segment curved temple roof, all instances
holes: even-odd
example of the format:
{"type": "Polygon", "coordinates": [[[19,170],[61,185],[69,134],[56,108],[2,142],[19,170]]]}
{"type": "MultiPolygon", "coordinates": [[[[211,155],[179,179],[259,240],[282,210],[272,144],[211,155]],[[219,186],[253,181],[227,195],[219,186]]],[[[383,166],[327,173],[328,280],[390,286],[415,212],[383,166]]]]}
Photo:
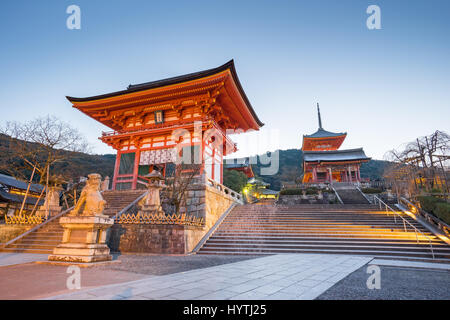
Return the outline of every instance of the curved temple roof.
{"type": "Polygon", "coordinates": [[[327,131],[322,128],[319,128],[316,132],[310,135],[304,135],[304,137],[309,138],[319,138],[334,137],[346,135],[348,133],[335,133],[327,131]]]}
{"type": "Polygon", "coordinates": [[[364,154],[363,148],[358,148],[356,149],[341,150],[327,151],[303,151],[304,162],[312,162],[343,161],[367,160],[371,159],[364,154]]]}
{"type": "Polygon", "coordinates": [[[233,59],[221,66],[198,72],[188,74],[140,84],[130,84],[127,89],[110,93],[94,96],[81,98],[66,96],[67,99],[72,103],[74,107],[79,109],[90,116],[96,118],[94,115],[94,108],[97,113],[101,106],[104,106],[113,100],[118,101],[120,99],[129,99],[134,94],[146,91],[150,94],[164,90],[168,89],[175,90],[177,85],[181,86],[186,85],[193,85],[202,81],[206,81],[208,77],[211,77],[227,71],[231,74],[232,84],[226,88],[233,91],[233,87],[237,89],[237,92],[251,116],[253,124],[251,128],[256,129],[264,125],[259,119],[255,112],[242,87],[236,72],[233,59]]]}

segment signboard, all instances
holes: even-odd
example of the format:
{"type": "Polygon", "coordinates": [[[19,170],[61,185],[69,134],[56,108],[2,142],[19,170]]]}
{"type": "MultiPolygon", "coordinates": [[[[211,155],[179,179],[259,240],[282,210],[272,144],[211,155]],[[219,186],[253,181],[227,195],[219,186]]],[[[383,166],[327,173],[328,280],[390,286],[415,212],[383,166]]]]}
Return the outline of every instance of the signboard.
{"type": "Polygon", "coordinates": [[[157,111],[155,111],[154,114],[155,120],[155,124],[160,124],[164,122],[163,111],[161,110],[157,111]]]}

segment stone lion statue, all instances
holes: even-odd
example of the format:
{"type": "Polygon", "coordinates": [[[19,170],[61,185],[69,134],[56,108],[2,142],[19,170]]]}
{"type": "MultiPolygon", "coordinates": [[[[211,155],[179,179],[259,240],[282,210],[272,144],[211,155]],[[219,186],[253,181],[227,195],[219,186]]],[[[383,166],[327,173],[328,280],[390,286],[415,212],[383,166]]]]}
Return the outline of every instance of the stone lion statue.
{"type": "Polygon", "coordinates": [[[79,199],[74,209],[70,213],[71,216],[79,216],[77,215],[86,216],[95,216],[102,215],[106,202],[103,198],[100,192],[101,179],[101,175],[96,173],[88,174],[88,179],[85,186],[82,191],[79,199]],[[80,211],[84,203],[84,208],[80,215],[80,212],[80,211]]]}

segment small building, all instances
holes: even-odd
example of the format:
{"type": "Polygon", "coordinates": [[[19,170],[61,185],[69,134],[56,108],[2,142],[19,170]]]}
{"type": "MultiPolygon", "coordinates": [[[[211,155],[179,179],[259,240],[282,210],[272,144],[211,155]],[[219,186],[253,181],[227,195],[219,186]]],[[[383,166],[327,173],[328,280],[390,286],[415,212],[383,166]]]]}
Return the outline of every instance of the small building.
{"type": "Polygon", "coordinates": [[[342,150],[338,150],[347,136],[347,133],[336,133],[323,130],[319,104],[317,104],[319,128],[316,132],[310,135],[304,135],[302,148],[303,154],[303,183],[361,182],[360,169],[361,164],[370,161],[370,158],[365,155],[363,148],[342,150]]]}
{"type": "Polygon", "coordinates": [[[268,189],[268,186],[270,186],[270,184],[263,181],[255,178],[254,176],[253,178],[249,179],[246,187],[243,192],[248,196],[250,196],[257,199],[277,199],[279,195],[279,191],[268,189]]]}
{"type": "MultiPolygon", "coordinates": [[[[8,175],[0,174],[0,216],[6,215],[10,216],[19,213],[21,207],[28,187],[28,182],[25,182],[8,175]]],[[[42,191],[46,187],[39,184],[31,184],[27,196],[24,207],[24,212],[31,212],[35,205],[42,191]]],[[[43,205],[44,201],[43,196],[37,205],[43,205]]]]}

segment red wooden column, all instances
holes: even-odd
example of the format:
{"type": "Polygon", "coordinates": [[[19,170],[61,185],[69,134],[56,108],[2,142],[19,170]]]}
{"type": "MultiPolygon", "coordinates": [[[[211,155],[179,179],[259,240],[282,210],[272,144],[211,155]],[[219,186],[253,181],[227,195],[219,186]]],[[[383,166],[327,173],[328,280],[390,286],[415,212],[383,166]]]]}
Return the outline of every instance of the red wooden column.
{"type": "Polygon", "coordinates": [[[137,185],[137,181],[139,165],[140,157],[140,150],[136,150],[135,155],[135,160],[134,164],[133,173],[132,190],[135,190],[137,185]]]}
{"type": "Polygon", "coordinates": [[[117,181],[117,176],[119,172],[120,161],[120,157],[121,155],[119,151],[118,151],[116,155],[114,170],[113,180],[112,189],[113,190],[115,190],[117,181]]]}
{"type": "Polygon", "coordinates": [[[328,169],[329,177],[329,182],[332,183],[333,182],[332,169],[330,168],[326,168],[328,169]]]}
{"type": "Polygon", "coordinates": [[[315,165],[313,168],[313,183],[316,183],[317,181],[317,173],[315,165]]]}

